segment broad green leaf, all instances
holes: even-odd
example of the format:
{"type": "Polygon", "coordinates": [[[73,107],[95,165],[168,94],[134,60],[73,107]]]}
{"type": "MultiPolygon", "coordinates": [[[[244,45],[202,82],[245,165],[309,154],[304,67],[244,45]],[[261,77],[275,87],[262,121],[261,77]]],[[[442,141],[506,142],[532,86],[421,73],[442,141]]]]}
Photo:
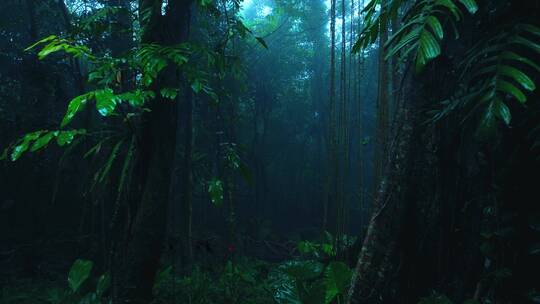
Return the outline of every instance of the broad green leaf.
{"type": "Polygon", "coordinates": [[[30,150],[32,152],[34,152],[44,147],[49,144],[49,142],[59,133],[56,131],[51,131],[40,137],[35,141],[30,150]]]}
{"type": "Polygon", "coordinates": [[[95,95],[91,92],[76,97],[70,101],[67,111],[61,123],[62,128],[69,124],[73,119],[76,114],[84,109],[84,107],[89,100],[91,98],[95,95]]]}
{"type": "Polygon", "coordinates": [[[75,130],[61,131],[57,134],[57,138],[56,138],[58,146],[62,146],[66,145],[71,144],[71,143],[77,134],[78,135],[85,134],[86,133],[84,129],[79,129],[81,130],[75,130]]]}
{"type": "Polygon", "coordinates": [[[109,87],[105,89],[96,91],[95,93],[96,103],[96,107],[99,113],[103,116],[107,116],[111,115],[114,111],[119,100],[119,99],[113,92],[109,87]]]}
{"type": "Polygon", "coordinates": [[[326,288],[325,303],[331,303],[336,296],[341,294],[342,295],[346,294],[349,286],[352,275],[352,273],[348,266],[341,262],[331,262],[326,268],[324,275],[324,280],[326,288]]]}
{"type": "Polygon", "coordinates": [[[20,158],[21,155],[29,149],[29,145],[34,141],[38,139],[42,134],[46,132],[47,131],[40,130],[42,131],[38,131],[30,133],[25,135],[22,139],[13,149],[11,153],[11,161],[15,161],[20,158]]]}
{"type": "Polygon", "coordinates": [[[38,53],[38,58],[41,60],[51,54],[59,51],[64,49],[64,46],[62,45],[50,44],[46,46],[39,52],[38,53]]]}
{"type": "Polygon", "coordinates": [[[73,292],[77,292],[81,286],[88,278],[92,269],[93,265],[92,261],[77,259],[73,264],[69,272],[68,277],[68,283],[70,288],[73,292]]]}

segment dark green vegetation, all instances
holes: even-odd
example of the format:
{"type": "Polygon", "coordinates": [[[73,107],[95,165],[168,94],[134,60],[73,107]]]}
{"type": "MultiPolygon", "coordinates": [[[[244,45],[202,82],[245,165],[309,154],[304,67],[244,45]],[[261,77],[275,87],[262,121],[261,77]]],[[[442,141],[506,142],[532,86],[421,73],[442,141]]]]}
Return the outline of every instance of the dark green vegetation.
{"type": "Polygon", "coordinates": [[[540,303],[540,207],[538,195],[540,164],[540,1],[495,0],[1,0],[0,13],[0,303],[325,303],[485,304],[540,303]]]}

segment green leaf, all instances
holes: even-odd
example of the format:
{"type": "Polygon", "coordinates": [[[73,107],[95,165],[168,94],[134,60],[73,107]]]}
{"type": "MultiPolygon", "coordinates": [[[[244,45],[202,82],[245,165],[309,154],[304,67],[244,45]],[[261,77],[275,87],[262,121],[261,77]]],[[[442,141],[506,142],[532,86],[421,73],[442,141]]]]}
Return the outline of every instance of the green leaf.
{"type": "Polygon", "coordinates": [[[463,4],[466,8],[470,14],[475,14],[478,10],[478,6],[475,0],[459,0],[461,4],[463,4]]]}
{"type": "MultiPolygon", "coordinates": [[[[385,58],[386,59],[388,59],[393,56],[398,52],[399,52],[406,46],[410,44],[414,41],[417,40],[422,30],[421,28],[416,28],[402,37],[399,42],[399,43],[392,47],[389,51],[385,58]]],[[[416,47],[416,43],[412,45],[416,47]]],[[[407,54],[403,54],[404,57],[407,54]]],[[[391,40],[388,42],[392,42],[391,40]]],[[[398,34],[397,32],[396,35],[398,34]]]]}
{"type": "Polygon", "coordinates": [[[162,97],[170,99],[174,99],[176,98],[178,94],[178,90],[177,89],[169,88],[164,88],[160,90],[160,93],[162,97]]]}
{"type": "Polygon", "coordinates": [[[101,297],[109,288],[111,284],[111,277],[107,272],[99,277],[96,288],[96,293],[98,297],[101,297]]]}
{"type": "Polygon", "coordinates": [[[540,54],[540,44],[539,44],[528,39],[524,38],[520,36],[515,36],[510,42],[517,44],[523,45],[540,54]]]}
{"type": "Polygon", "coordinates": [[[303,254],[310,254],[315,252],[316,250],[315,244],[311,243],[313,242],[305,241],[300,241],[297,247],[299,252],[303,254]]]}
{"type": "Polygon", "coordinates": [[[450,11],[454,16],[455,19],[459,21],[461,18],[461,12],[457,6],[455,5],[453,1],[449,0],[436,0],[435,5],[444,7],[450,11]]]}
{"type": "Polygon", "coordinates": [[[11,160],[14,161],[18,160],[24,152],[26,152],[29,148],[30,143],[31,143],[39,138],[42,134],[46,132],[47,131],[40,130],[42,131],[31,132],[33,133],[26,134],[18,144],[14,147],[11,153],[11,160]]]}
{"type": "Polygon", "coordinates": [[[57,39],[58,37],[55,35],[51,35],[38,41],[25,49],[24,51],[28,51],[32,49],[41,44],[50,42],[57,39]]]}
{"type": "Polygon", "coordinates": [[[41,60],[51,54],[59,51],[64,49],[64,46],[62,45],[50,44],[46,46],[38,53],[38,58],[41,60]]]}
{"type": "Polygon", "coordinates": [[[49,142],[59,133],[56,131],[51,131],[40,137],[35,141],[30,150],[32,152],[34,152],[44,147],[49,144],[49,142]]]}
{"type": "Polygon", "coordinates": [[[81,130],[76,130],[60,131],[57,135],[57,144],[60,146],[71,144],[71,143],[76,135],[81,135],[86,133],[86,129],[79,129],[81,130]]]}
{"type": "Polygon", "coordinates": [[[96,91],[95,93],[96,103],[96,107],[99,113],[103,116],[107,116],[111,115],[114,111],[119,100],[119,99],[113,92],[109,87],[105,89],[96,91]]]}
{"type": "Polygon", "coordinates": [[[212,204],[216,205],[217,206],[221,206],[224,198],[223,182],[217,178],[213,178],[208,184],[208,191],[212,204]]]}
{"type": "Polygon", "coordinates": [[[436,36],[439,40],[443,39],[444,37],[444,32],[441,24],[439,20],[434,16],[431,16],[427,17],[427,24],[429,24],[436,36]]]}
{"type": "Polygon", "coordinates": [[[441,51],[439,43],[437,41],[429,31],[423,31],[420,37],[419,43],[419,47],[417,56],[416,61],[416,69],[417,73],[421,72],[427,63],[440,55],[441,51]]]}
{"type": "Polygon", "coordinates": [[[192,90],[196,93],[198,94],[203,88],[203,85],[199,79],[194,79],[191,85],[192,90]]]}
{"type": "Polygon", "coordinates": [[[325,303],[327,304],[332,302],[337,295],[343,295],[347,292],[350,282],[352,276],[352,272],[347,265],[341,262],[331,262],[326,268],[324,275],[324,280],[326,288],[325,303]]]}
{"type": "Polygon", "coordinates": [[[73,264],[69,272],[68,277],[68,283],[70,288],[73,292],[77,292],[81,286],[88,278],[91,272],[93,265],[92,261],[77,259],[73,264]]]}
{"type": "Polygon", "coordinates": [[[479,126],[477,132],[480,137],[484,137],[488,136],[493,133],[497,125],[496,122],[496,117],[493,104],[492,102],[485,111],[479,126]]]}
{"type": "Polygon", "coordinates": [[[504,121],[506,125],[510,125],[511,119],[511,115],[510,111],[508,107],[503,101],[498,98],[494,101],[494,106],[493,110],[494,110],[496,116],[500,119],[504,121]]]}
{"type": "Polygon", "coordinates": [[[510,51],[504,51],[500,56],[501,59],[503,59],[521,62],[528,65],[533,68],[538,72],[540,72],[540,66],[538,65],[534,62],[527,58],[510,51]]]}
{"type": "Polygon", "coordinates": [[[526,89],[530,91],[534,91],[536,88],[535,84],[530,77],[518,69],[514,67],[506,65],[502,65],[498,67],[498,72],[501,74],[512,78],[522,86],[526,89]]]}
{"type": "Polygon", "coordinates": [[[0,156],[0,160],[6,160],[8,155],[8,152],[9,148],[6,148],[6,150],[5,148],[0,156]]]}
{"type": "Polygon", "coordinates": [[[76,97],[71,100],[68,106],[67,112],[66,113],[61,123],[62,128],[69,124],[77,113],[83,110],[88,100],[94,96],[93,92],[91,92],[76,97]]]}
{"type": "Polygon", "coordinates": [[[199,0],[197,1],[200,6],[202,7],[206,7],[212,4],[212,0],[199,0]]]}
{"type": "Polygon", "coordinates": [[[524,103],[526,102],[527,98],[526,96],[522,91],[512,84],[508,82],[503,80],[499,80],[498,82],[497,80],[497,90],[506,93],[515,97],[519,102],[524,103]]]}

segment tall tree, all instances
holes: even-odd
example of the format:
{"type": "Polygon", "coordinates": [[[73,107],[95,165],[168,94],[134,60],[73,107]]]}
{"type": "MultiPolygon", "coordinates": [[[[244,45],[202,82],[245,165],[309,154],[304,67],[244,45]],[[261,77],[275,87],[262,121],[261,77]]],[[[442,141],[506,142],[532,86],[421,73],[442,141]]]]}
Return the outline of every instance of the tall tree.
{"type": "MultiPolygon", "coordinates": [[[[136,217],[131,232],[131,239],[127,245],[127,259],[122,271],[120,301],[124,303],[150,303],[152,296],[152,288],[155,275],[158,268],[167,228],[166,223],[175,146],[177,119],[178,112],[175,104],[161,97],[157,97],[148,104],[149,111],[143,114],[140,135],[137,145],[136,166],[140,177],[135,179],[137,184],[133,189],[140,189],[141,194],[136,217]]],[[[164,3],[160,0],[139,0],[139,14],[142,31],[141,38],[141,43],[145,44],[156,43],[162,45],[175,45],[188,40],[190,29],[192,0],[169,0],[166,6],[165,14],[161,14],[164,3]]],[[[162,78],[158,83],[176,86],[183,86],[183,81],[172,67],[162,78]]],[[[190,96],[186,96],[180,103],[191,104],[190,96]]],[[[154,89],[159,90],[159,86],[154,89]]],[[[189,107],[185,110],[190,111],[189,107]]]]}
{"type": "MultiPolygon", "coordinates": [[[[381,22],[379,30],[378,66],[378,83],[377,106],[376,145],[376,154],[374,178],[376,184],[379,182],[383,174],[387,157],[388,133],[389,117],[388,119],[389,103],[389,78],[388,65],[385,58],[385,45],[388,39],[388,30],[385,24],[381,22]]],[[[389,9],[388,6],[388,1],[381,1],[381,9],[383,12],[389,9]]]]}
{"type": "Polygon", "coordinates": [[[337,144],[337,118],[336,95],[336,22],[336,0],[331,0],[330,17],[330,44],[330,73],[329,112],[329,127],[327,144],[328,142],[329,171],[327,175],[327,187],[328,191],[325,200],[324,216],[323,225],[323,230],[327,230],[329,225],[328,220],[332,217],[330,214],[330,206],[335,200],[337,192],[338,166],[337,162],[338,158],[337,144]]]}

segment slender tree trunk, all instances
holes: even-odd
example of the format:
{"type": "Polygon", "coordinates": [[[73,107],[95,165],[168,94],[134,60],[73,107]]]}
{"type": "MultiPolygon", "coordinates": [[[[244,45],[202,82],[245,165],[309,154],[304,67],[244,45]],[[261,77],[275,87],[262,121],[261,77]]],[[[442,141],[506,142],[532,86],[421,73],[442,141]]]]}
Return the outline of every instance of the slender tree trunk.
{"type": "MultiPolygon", "coordinates": [[[[387,157],[388,133],[388,124],[389,86],[388,67],[385,58],[385,45],[388,39],[388,30],[381,25],[380,32],[378,56],[378,70],[379,68],[378,85],[377,112],[376,143],[375,172],[375,182],[377,185],[382,177],[387,157]]],[[[386,10],[387,1],[382,1],[382,6],[381,10],[386,10]]]]}
{"type": "Polygon", "coordinates": [[[330,27],[331,44],[330,57],[330,85],[329,108],[329,128],[327,144],[328,143],[328,164],[329,171],[327,175],[327,187],[328,191],[325,200],[323,226],[323,230],[327,230],[331,223],[328,223],[328,220],[333,217],[329,214],[331,202],[335,202],[335,197],[337,193],[337,151],[337,119],[335,79],[336,61],[336,0],[331,0],[330,27]]]}

